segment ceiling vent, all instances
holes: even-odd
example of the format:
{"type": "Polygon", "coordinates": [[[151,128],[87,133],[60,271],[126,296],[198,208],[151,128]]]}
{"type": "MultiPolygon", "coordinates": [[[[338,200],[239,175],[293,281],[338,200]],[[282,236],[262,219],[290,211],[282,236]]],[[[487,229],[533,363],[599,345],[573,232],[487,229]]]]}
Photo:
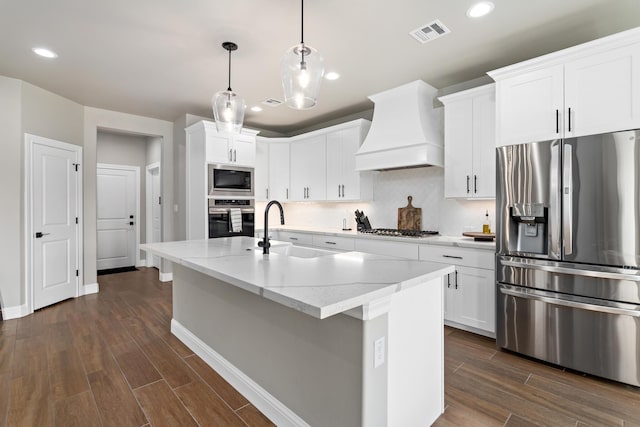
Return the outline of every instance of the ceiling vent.
{"type": "Polygon", "coordinates": [[[283,102],[279,100],[272,98],[268,98],[260,102],[263,104],[272,107],[276,107],[280,106],[283,102]]]}
{"type": "Polygon", "coordinates": [[[435,21],[420,27],[410,32],[409,34],[421,43],[426,43],[441,37],[452,32],[439,20],[435,20],[435,21]]]}

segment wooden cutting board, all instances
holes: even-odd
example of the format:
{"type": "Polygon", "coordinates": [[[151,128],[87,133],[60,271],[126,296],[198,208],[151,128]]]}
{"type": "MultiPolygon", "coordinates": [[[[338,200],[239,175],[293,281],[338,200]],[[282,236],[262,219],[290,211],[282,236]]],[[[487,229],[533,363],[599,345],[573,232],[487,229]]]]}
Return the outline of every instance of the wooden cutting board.
{"type": "Polygon", "coordinates": [[[408,205],[403,208],[398,208],[398,229],[403,230],[421,230],[421,219],[422,215],[421,208],[416,208],[412,206],[412,196],[408,196],[408,205]]]}

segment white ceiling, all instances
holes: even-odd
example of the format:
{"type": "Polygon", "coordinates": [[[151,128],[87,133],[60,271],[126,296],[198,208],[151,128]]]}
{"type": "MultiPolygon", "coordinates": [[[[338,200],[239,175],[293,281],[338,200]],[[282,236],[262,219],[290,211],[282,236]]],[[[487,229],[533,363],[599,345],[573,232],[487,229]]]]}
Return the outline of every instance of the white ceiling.
{"type": "MultiPolygon", "coordinates": [[[[232,54],[232,88],[252,106],[269,97],[283,100],[279,77],[279,61],[285,50],[300,40],[300,0],[106,0],[0,0],[0,75],[21,79],[85,105],[173,121],[186,113],[212,117],[210,102],[213,93],[227,87],[227,52],[220,46],[223,41],[235,41],[240,48],[232,54]],[[33,46],[45,46],[59,53],[59,58],[49,61],[31,53],[33,46]]],[[[305,42],[319,50],[325,58],[326,70],[339,72],[342,77],[336,81],[323,83],[317,108],[305,111],[292,110],[283,105],[275,108],[265,106],[262,113],[247,111],[244,125],[286,133],[373,107],[367,96],[419,78],[439,89],[483,76],[486,71],[614,33],[640,25],[640,0],[492,0],[497,7],[491,15],[475,20],[466,17],[466,10],[475,0],[306,0],[305,5],[305,42]],[[418,44],[408,32],[439,18],[453,33],[426,44],[418,44]]]]}

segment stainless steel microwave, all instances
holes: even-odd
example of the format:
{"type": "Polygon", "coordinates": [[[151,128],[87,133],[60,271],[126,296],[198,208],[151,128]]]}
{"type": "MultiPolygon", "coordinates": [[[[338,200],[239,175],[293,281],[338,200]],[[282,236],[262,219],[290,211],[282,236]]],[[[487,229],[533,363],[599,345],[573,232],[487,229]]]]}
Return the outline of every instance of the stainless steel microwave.
{"type": "Polygon", "coordinates": [[[210,196],[239,197],[254,197],[254,169],[252,168],[218,164],[208,164],[208,192],[210,196]]]}

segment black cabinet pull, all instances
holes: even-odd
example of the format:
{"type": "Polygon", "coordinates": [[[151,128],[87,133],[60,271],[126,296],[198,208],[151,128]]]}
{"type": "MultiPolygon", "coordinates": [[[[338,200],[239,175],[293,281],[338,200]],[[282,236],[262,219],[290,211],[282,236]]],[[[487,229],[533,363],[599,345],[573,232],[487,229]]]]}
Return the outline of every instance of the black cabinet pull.
{"type": "Polygon", "coordinates": [[[336,245],[338,243],[330,241],[325,241],[326,244],[336,245]]]}
{"type": "Polygon", "coordinates": [[[559,111],[560,110],[556,109],[556,133],[559,134],[559,111]]]}
{"type": "Polygon", "coordinates": [[[450,278],[450,274],[447,274],[447,287],[449,288],[451,287],[450,278]]]}
{"type": "Polygon", "coordinates": [[[568,129],[570,133],[572,131],[571,126],[572,128],[571,123],[571,108],[568,108],[568,129]]]}
{"type": "Polygon", "coordinates": [[[455,274],[455,289],[458,289],[458,272],[456,269],[455,274]]]}
{"type": "Polygon", "coordinates": [[[474,175],[474,193],[477,193],[477,175],[474,175]]]}
{"type": "Polygon", "coordinates": [[[466,177],[467,195],[470,191],[470,177],[468,174],[466,177]]]}

